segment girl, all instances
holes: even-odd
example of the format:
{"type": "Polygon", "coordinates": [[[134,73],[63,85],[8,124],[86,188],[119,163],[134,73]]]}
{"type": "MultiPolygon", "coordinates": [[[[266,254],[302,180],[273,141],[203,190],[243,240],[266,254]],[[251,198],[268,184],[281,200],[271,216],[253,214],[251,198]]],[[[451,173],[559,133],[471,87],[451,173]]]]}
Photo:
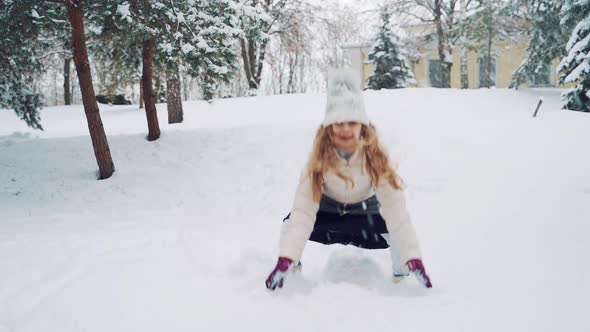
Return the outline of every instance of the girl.
{"type": "Polygon", "coordinates": [[[276,266],[266,280],[266,287],[272,290],[282,287],[288,272],[301,266],[300,259],[307,240],[328,244],[340,243],[370,249],[390,248],[393,266],[393,278],[396,283],[411,273],[426,287],[431,288],[431,283],[422,263],[421,254],[413,225],[407,212],[400,178],[390,164],[388,157],[378,140],[375,128],[369,123],[358,82],[350,71],[339,70],[329,80],[325,119],[317,131],[310,159],[300,179],[291,213],[284,219],[279,246],[279,258],[276,266]]]}

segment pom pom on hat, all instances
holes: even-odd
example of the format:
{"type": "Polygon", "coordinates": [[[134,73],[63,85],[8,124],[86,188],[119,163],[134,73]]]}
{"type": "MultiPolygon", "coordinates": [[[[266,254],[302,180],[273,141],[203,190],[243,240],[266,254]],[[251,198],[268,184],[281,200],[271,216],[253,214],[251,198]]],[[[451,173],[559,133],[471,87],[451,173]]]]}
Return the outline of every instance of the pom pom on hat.
{"type": "Polygon", "coordinates": [[[355,73],[349,69],[337,69],[329,75],[326,107],[325,112],[325,117],[322,123],[324,127],[335,123],[355,121],[369,126],[369,120],[365,110],[360,83],[360,81],[355,73]]]}

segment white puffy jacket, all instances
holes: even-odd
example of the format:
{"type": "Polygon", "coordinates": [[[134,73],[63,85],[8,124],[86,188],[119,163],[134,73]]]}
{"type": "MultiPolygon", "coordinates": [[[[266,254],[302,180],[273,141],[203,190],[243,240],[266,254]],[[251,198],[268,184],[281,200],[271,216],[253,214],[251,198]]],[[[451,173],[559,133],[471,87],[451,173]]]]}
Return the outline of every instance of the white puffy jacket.
{"type": "MultiPolygon", "coordinates": [[[[331,172],[324,174],[323,194],[342,203],[358,203],[376,194],[378,200],[381,206],[381,215],[384,219],[393,244],[397,252],[404,263],[413,258],[421,258],[421,254],[415,231],[406,208],[405,197],[403,191],[394,189],[387,181],[381,181],[378,187],[374,188],[371,182],[370,176],[364,168],[363,155],[360,148],[347,160],[338,156],[342,172],[352,178],[355,186],[346,185],[345,181],[331,172]]],[[[319,203],[313,201],[312,194],[311,180],[304,170],[299,182],[289,220],[283,223],[279,247],[279,256],[287,257],[295,261],[299,261],[306,243],[312,232],[319,207],[319,203]]]]}

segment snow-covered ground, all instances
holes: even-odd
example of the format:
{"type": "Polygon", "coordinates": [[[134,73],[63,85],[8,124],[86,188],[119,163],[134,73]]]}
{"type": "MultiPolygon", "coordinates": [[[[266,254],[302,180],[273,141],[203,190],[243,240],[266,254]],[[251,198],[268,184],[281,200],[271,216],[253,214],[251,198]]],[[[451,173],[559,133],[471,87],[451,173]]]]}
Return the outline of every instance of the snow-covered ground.
{"type": "Polygon", "coordinates": [[[291,277],[283,290],[272,293],[264,289],[264,280],[275,264],[280,223],[291,207],[297,178],[309,152],[315,131],[323,116],[323,95],[298,95],[219,100],[212,103],[186,102],[184,124],[166,125],[165,105],[158,105],[162,137],[156,142],[147,142],[145,113],[134,106],[100,107],[116,169],[112,179],[96,181],[96,166],[82,106],[46,108],[41,115],[46,132],[32,132],[9,111],[0,110],[0,331],[98,331],[430,331],[590,331],[588,312],[590,297],[590,114],[559,110],[559,90],[468,90],[407,89],[395,91],[364,92],[367,108],[407,185],[408,202],[434,288],[426,291],[413,279],[392,284],[387,250],[365,251],[351,247],[308,244],[303,259],[303,274],[291,277]],[[537,118],[531,117],[540,95],[545,99],[537,118]]]}

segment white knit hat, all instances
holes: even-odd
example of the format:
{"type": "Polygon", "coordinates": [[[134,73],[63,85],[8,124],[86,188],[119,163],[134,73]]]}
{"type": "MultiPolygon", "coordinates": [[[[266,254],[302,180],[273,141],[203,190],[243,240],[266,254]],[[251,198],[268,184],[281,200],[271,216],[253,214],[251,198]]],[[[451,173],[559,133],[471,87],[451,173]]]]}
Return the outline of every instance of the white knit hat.
{"type": "Polygon", "coordinates": [[[329,75],[326,107],[325,112],[325,117],[322,124],[325,127],[335,123],[355,121],[369,126],[369,120],[365,110],[360,84],[356,74],[349,69],[337,69],[329,75]]]}

